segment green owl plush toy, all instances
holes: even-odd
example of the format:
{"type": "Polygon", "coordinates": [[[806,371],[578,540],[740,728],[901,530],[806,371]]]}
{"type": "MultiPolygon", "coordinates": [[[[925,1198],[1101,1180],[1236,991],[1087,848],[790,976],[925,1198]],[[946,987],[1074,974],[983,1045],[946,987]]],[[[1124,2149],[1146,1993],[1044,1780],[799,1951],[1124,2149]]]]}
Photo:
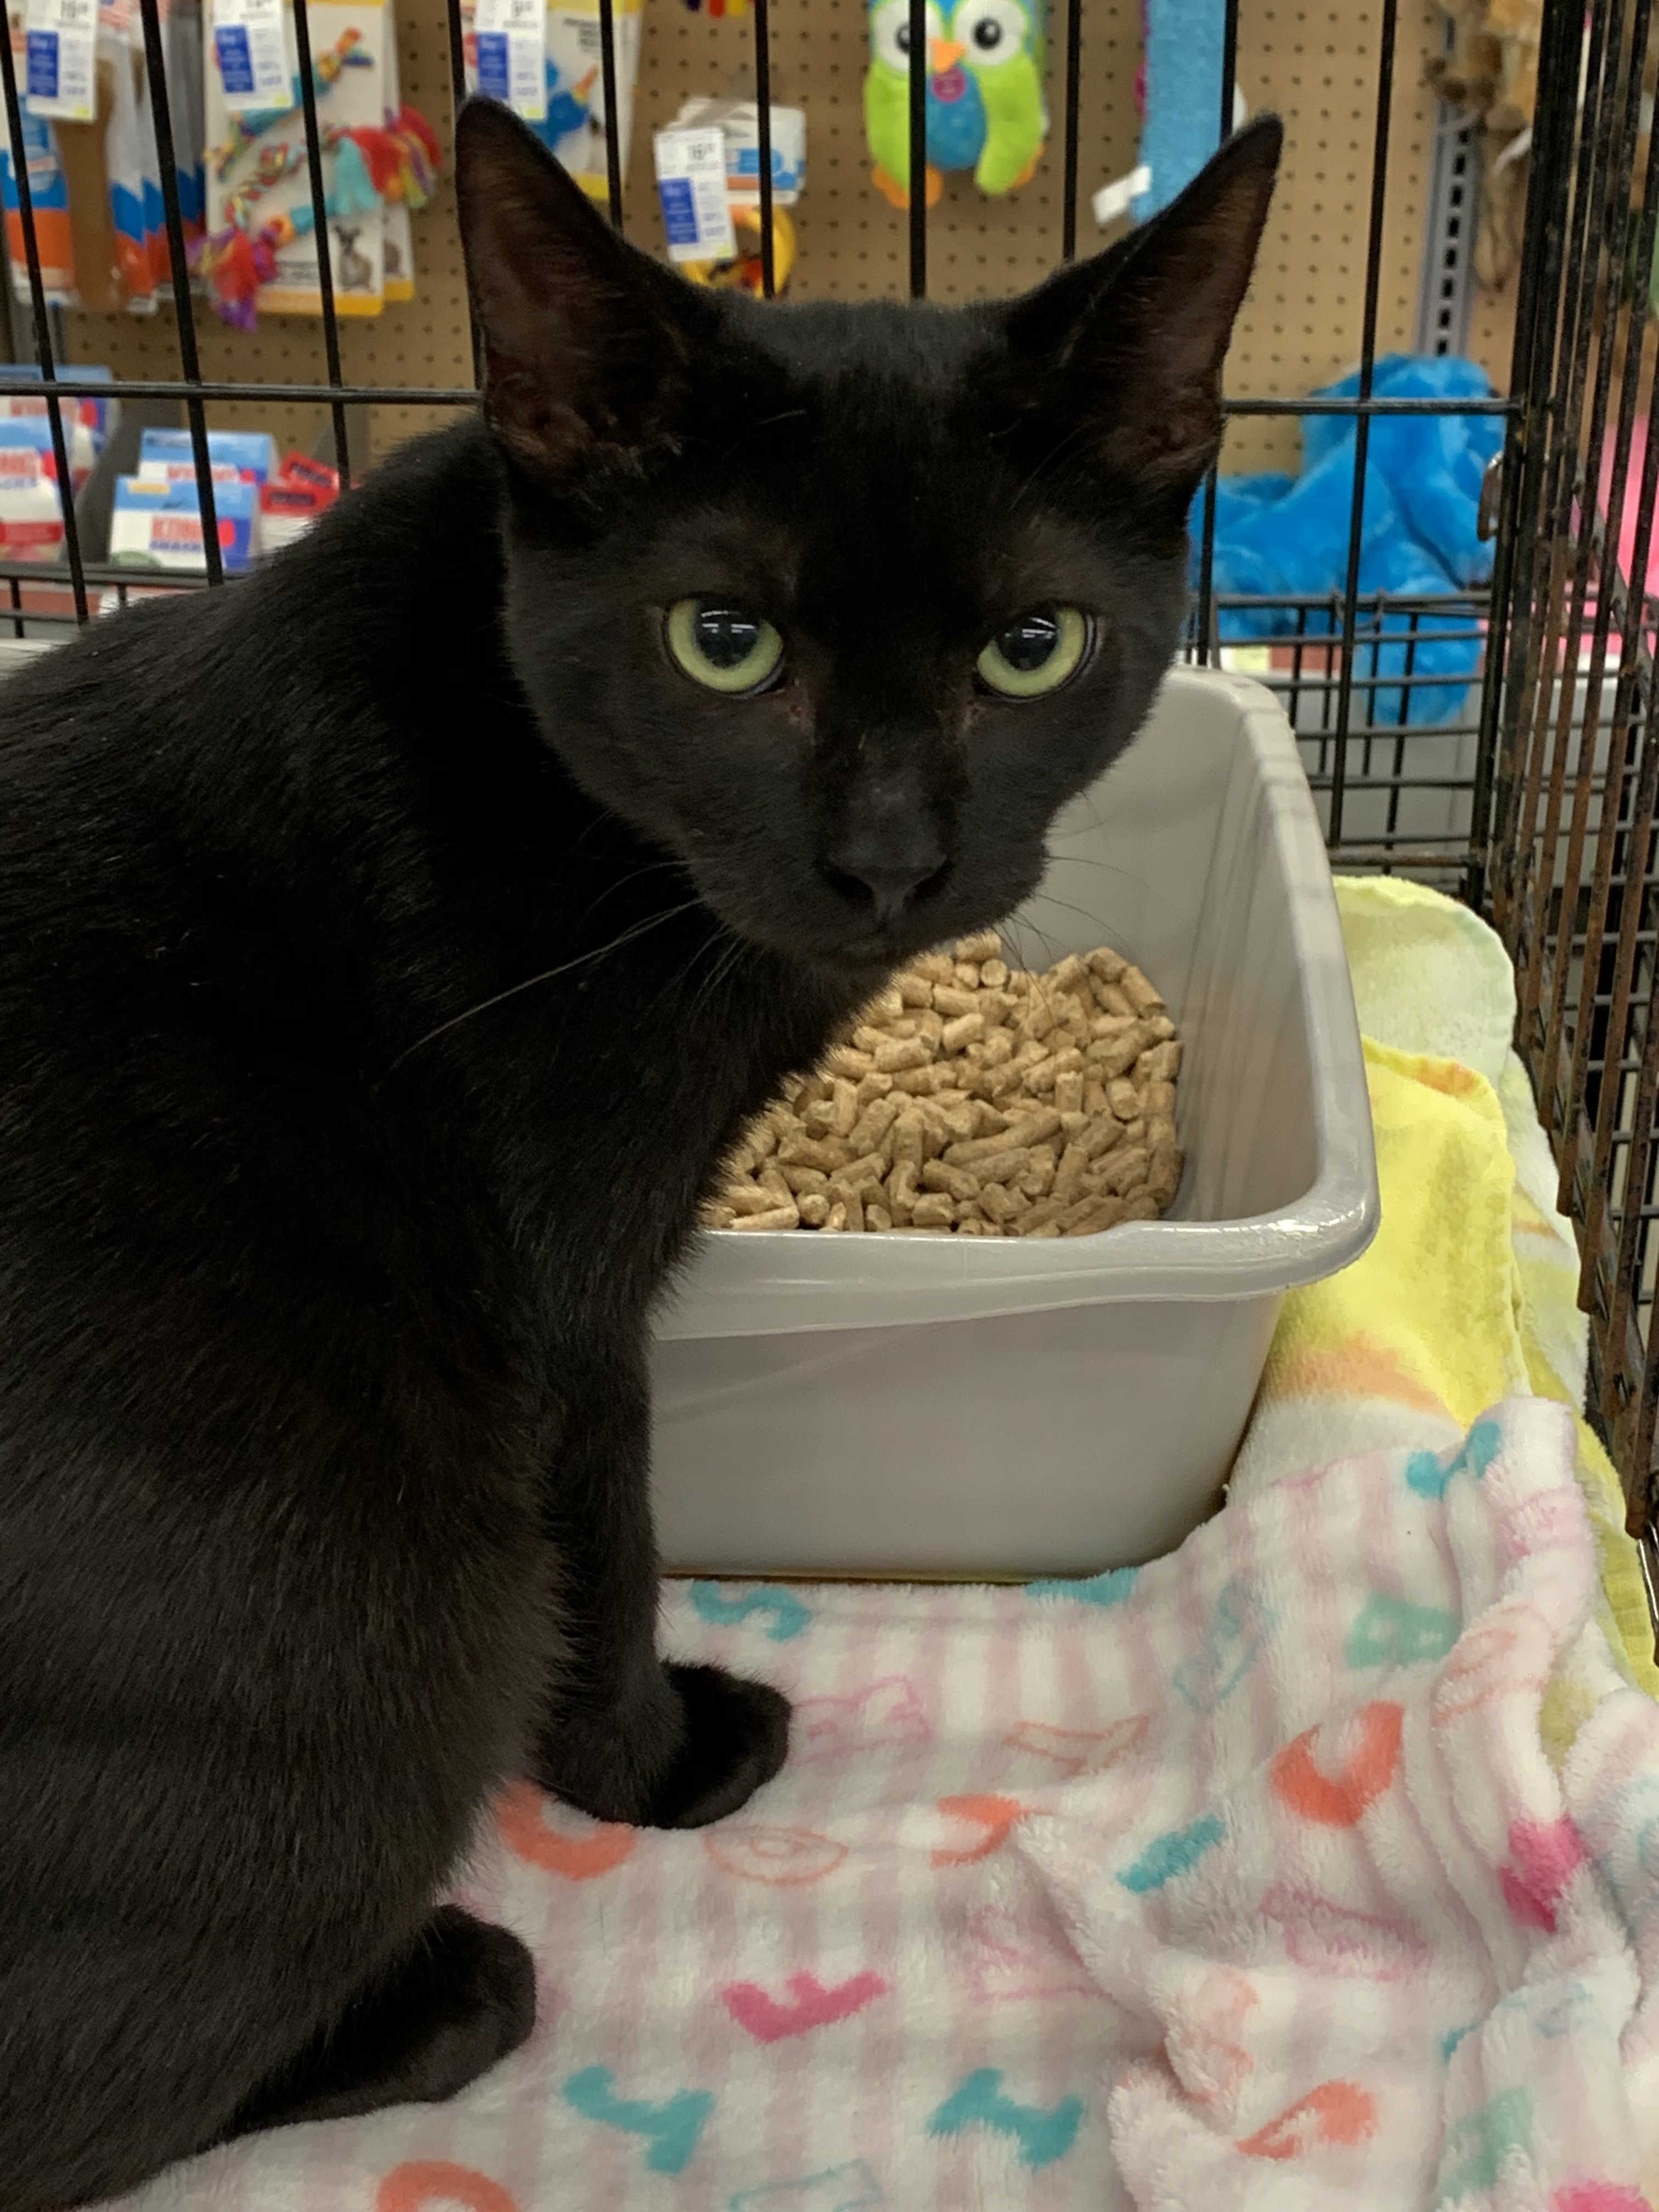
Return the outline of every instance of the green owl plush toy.
{"type": "MultiPolygon", "coordinates": [[[[1046,138],[1048,118],[1042,95],[1043,36],[1040,0],[960,0],[948,16],[931,0],[926,9],[927,58],[925,197],[929,206],[938,202],[945,171],[971,169],[981,191],[998,197],[1019,187],[1034,173],[1046,138]]],[[[876,186],[896,207],[908,207],[909,194],[908,104],[909,0],[878,0],[870,9],[871,60],[864,85],[866,131],[876,186]]]]}

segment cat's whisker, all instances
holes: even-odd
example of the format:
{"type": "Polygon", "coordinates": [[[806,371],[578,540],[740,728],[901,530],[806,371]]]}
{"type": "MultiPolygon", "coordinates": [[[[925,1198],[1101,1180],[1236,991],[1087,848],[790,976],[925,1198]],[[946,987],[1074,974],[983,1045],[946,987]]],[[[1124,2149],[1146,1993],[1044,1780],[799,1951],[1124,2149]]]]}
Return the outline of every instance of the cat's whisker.
{"type": "MultiPolygon", "coordinates": [[[[1108,860],[1079,854],[1062,853],[1056,856],[1068,867],[1081,866],[1095,868],[1135,884],[1147,902],[1171,913],[1176,911],[1176,903],[1147,884],[1140,872],[1108,860]]],[[[1067,904],[1045,890],[1040,896],[1055,905],[1067,904]]],[[[1098,917],[1091,916],[1097,925],[1100,927],[1098,917]]],[[[1073,911],[1083,911],[1073,907],[1073,911]]]]}
{"type": "Polygon", "coordinates": [[[653,1018],[659,1008],[686,984],[697,965],[718,939],[710,938],[696,945],[684,961],[658,988],[642,1010],[642,1018],[653,1018]]]}
{"type": "Polygon", "coordinates": [[[706,1002],[710,1000],[733,971],[746,949],[743,939],[727,929],[724,933],[725,942],[717,940],[719,953],[708,975],[698,987],[687,1012],[687,1020],[694,1019],[706,1002]]]}
{"type": "Polygon", "coordinates": [[[1061,852],[1054,857],[1068,867],[1079,866],[1091,867],[1133,880],[1139,880],[1135,872],[1119,864],[1084,854],[1061,852]]]}
{"type": "Polygon", "coordinates": [[[1050,851],[1056,846],[1070,842],[1079,837],[1090,836],[1107,828],[1109,817],[1102,811],[1099,792],[1097,787],[1091,787],[1085,795],[1089,809],[1089,819],[1086,824],[1079,829],[1049,836],[1048,845],[1050,851]]]}
{"type": "Polygon", "coordinates": [[[1090,924],[1097,932],[1102,927],[1097,915],[1068,901],[1057,897],[1051,892],[1044,890],[1041,895],[1045,903],[1073,914],[1090,924]]]}
{"type": "Polygon", "coordinates": [[[385,1073],[388,1077],[416,1053],[464,1023],[537,986],[607,956],[653,928],[697,907],[701,902],[694,898],[664,910],[629,927],[605,945],[527,978],[466,1008],[433,1028],[394,1058],[385,1073]]]}
{"type": "Polygon", "coordinates": [[[651,1013],[688,984],[700,963],[713,954],[709,975],[697,987],[689,1005],[678,1018],[682,1023],[690,1021],[701,1006],[704,997],[724,971],[730,957],[730,945],[740,943],[724,924],[717,924],[715,932],[696,947],[684,963],[664,982],[649,1004],[651,1013]]]}
{"type": "Polygon", "coordinates": [[[606,901],[653,873],[671,871],[687,875],[684,864],[677,859],[669,859],[647,863],[602,888],[581,916],[584,923],[591,920],[606,901]]]}
{"type": "MultiPolygon", "coordinates": [[[[1016,927],[1036,938],[1042,948],[1048,966],[1054,964],[1058,957],[1053,940],[1030,916],[1023,905],[1009,917],[1006,927],[1016,927]]],[[[1041,994],[1041,983],[1039,980],[1034,983],[1033,988],[1041,994]]]]}

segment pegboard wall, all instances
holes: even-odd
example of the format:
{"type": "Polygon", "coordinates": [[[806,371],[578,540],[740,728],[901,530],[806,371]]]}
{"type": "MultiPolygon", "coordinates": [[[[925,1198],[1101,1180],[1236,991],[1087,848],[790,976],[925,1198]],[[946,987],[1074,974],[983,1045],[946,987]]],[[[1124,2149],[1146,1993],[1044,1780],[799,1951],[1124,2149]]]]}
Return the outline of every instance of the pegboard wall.
{"type": "MultiPolygon", "coordinates": [[[[1349,368],[1360,349],[1382,0],[1241,0],[1237,79],[1252,112],[1274,108],[1287,124],[1287,155],[1272,219],[1230,362],[1229,386],[1237,396],[1297,398],[1349,368]]],[[[775,100],[806,109],[809,173],[796,214],[800,251],[792,291],[797,298],[902,295],[907,286],[906,222],[871,186],[860,100],[868,48],[865,0],[774,0],[770,13],[775,100]]],[[[946,302],[1012,292],[1038,279],[1060,256],[1063,52],[1055,15],[1048,40],[1048,101],[1055,132],[1031,183],[1005,200],[981,198],[968,175],[951,176],[928,224],[929,295],[946,302]]],[[[452,186],[447,179],[434,204],[416,220],[416,299],[339,329],[347,383],[444,385],[470,382],[472,361],[452,186]]],[[[1401,0],[1393,80],[1377,351],[1411,347],[1417,312],[1436,110],[1424,76],[1425,57],[1440,50],[1443,17],[1435,0],[1401,0]]],[[[715,18],[672,0],[647,0],[625,207],[629,234],[655,249],[663,245],[648,139],[690,94],[752,94],[753,14],[715,18]]],[[[1133,91],[1141,49],[1139,0],[1083,0],[1079,252],[1090,252],[1118,234],[1097,229],[1088,205],[1095,190],[1134,166],[1137,131],[1133,91]]],[[[252,334],[224,328],[204,313],[198,319],[204,377],[302,382],[326,376],[317,319],[264,315],[252,334]]],[[[448,139],[451,122],[447,21],[441,0],[399,0],[403,91],[448,139]]],[[[71,316],[72,359],[107,361],[121,376],[177,375],[172,313],[145,319],[71,316]]],[[[1291,418],[1245,418],[1232,423],[1223,467],[1296,466],[1299,436],[1291,418]]],[[[1508,374],[1514,298],[1476,292],[1468,348],[1502,387],[1508,374]]],[[[213,422],[270,427],[286,441],[309,447],[324,422],[321,410],[210,407],[213,422]]],[[[374,410],[372,443],[377,453],[433,423],[443,410],[385,405],[374,410]]]]}

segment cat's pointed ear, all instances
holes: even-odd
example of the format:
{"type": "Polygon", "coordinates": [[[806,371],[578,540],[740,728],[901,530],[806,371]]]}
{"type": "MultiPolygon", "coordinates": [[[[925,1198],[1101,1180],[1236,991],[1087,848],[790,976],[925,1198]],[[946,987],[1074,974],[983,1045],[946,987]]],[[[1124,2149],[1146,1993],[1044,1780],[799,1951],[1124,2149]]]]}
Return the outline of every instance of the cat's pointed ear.
{"type": "Polygon", "coordinates": [[[510,109],[477,99],[463,107],[457,127],[456,167],[460,226],[473,309],[483,342],[483,404],[486,418],[507,451],[532,471],[555,477],[597,464],[636,466],[653,449],[672,446],[689,381],[697,295],[623,240],[550,154],[510,109]]]}
{"type": "Polygon", "coordinates": [[[1218,451],[1222,429],[1221,372],[1234,321],[1249,283],[1276,177],[1283,134],[1278,118],[1265,116],[1233,136],[1176,199],[1115,248],[1060,272],[1010,307],[1004,330],[1014,361],[1036,375],[1031,389],[1045,415],[1062,407],[1069,416],[1067,449],[1105,472],[1161,489],[1191,493],[1218,451]]]}

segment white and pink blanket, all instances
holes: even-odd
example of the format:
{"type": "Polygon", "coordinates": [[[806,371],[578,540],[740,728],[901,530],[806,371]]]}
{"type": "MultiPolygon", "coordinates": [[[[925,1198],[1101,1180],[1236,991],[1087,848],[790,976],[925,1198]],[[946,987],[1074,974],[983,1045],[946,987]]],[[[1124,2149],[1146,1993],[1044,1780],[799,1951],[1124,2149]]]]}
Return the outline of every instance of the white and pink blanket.
{"type": "Polygon", "coordinates": [[[789,1765],[738,1817],[699,1834],[599,1826],[522,1787],[501,1802],[462,1895],[528,1941],[541,1967],[541,2021],[532,2043],[459,2102],[261,2136],[191,2163],[128,2202],[137,2212],[1294,2212],[1352,2203],[1371,2212],[1639,2212],[1659,2134],[1659,1708],[1613,1670],[1591,1617],[1597,1583],[1569,1413],[1541,1399],[1504,1404],[1446,1451],[1383,1450],[1262,1485],[1152,1566],[1024,1589],[677,1584],[665,1600],[671,1649],[768,1674],[797,1700],[789,1765]]]}

